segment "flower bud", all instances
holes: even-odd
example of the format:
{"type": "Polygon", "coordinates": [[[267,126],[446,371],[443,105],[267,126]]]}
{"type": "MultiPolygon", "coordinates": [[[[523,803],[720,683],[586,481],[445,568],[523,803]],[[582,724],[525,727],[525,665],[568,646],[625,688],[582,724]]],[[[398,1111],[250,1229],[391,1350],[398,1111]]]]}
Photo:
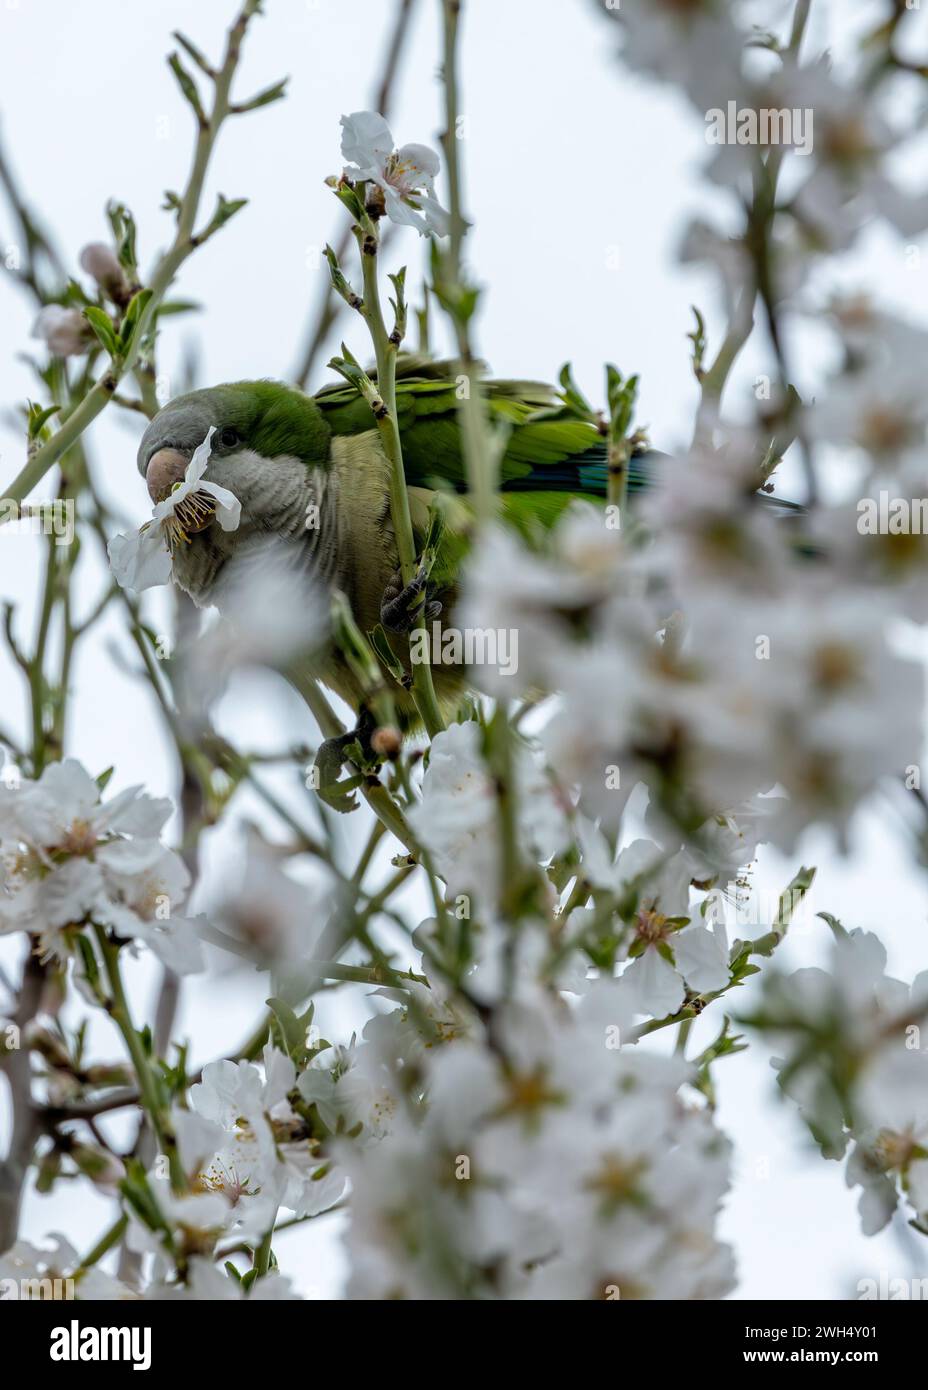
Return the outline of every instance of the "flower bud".
{"type": "Polygon", "coordinates": [[[41,1056],[50,1066],[66,1070],[71,1070],[71,1062],[66,1049],[57,1037],[46,1028],[32,1021],[25,1029],[26,1045],[41,1056]]]}
{"type": "Polygon", "coordinates": [[[56,1180],[60,1176],[62,1161],[62,1153],[57,1147],[53,1147],[45,1153],[39,1162],[35,1180],[35,1188],[38,1193],[45,1195],[51,1191],[56,1180]]]}
{"type": "Polygon", "coordinates": [[[117,1064],[95,1064],[86,1068],[82,1074],[87,1085],[93,1087],[102,1087],[111,1086],[120,1087],[132,1085],[133,1076],[130,1068],[117,1064]]]}
{"type": "Polygon", "coordinates": [[[92,331],[79,310],[52,304],[43,307],[36,319],[31,336],[45,341],[51,354],[58,357],[78,356],[86,353],[93,338],[92,331]]]}
{"type": "Polygon", "coordinates": [[[104,1192],[110,1193],[125,1176],[125,1168],[117,1156],[95,1146],[77,1143],[71,1148],[69,1154],[77,1169],[99,1189],[104,1192]]]}
{"type": "Polygon", "coordinates": [[[79,258],[81,267],[90,274],[108,297],[119,306],[126,305],[131,297],[131,291],[123,269],[114,251],[104,243],[91,243],[84,247],[79,258]]]}
{"type": "Polygon", "coordinates": [[[402,746],[402,736],[399,730],[393,726],[383,726],[375,729],[370,738],[370,744],[373,751],[377,756],[393,761],[398,757],[402,746]]]}

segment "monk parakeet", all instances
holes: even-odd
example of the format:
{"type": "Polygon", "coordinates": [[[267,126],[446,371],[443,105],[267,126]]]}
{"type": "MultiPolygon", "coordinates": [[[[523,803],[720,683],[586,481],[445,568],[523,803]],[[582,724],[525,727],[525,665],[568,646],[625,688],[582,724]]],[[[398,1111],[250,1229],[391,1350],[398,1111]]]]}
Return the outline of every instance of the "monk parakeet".
{"type": "MultiPolygon", "coordinates": [[[[201,493],[202,515],[187,515],[187,539],[173,547],[172,579],[200,605],[220,599],[226,562],[268,534],[289,541],[297,564],[328,587],[344,592],[362,633],[381,623],[389,630],[402,633],[416,599],[421,602],[421,582],[402,588],[390,511],[389,466],[368,404],[354,387],[344,383],[329,385],[313,396],[274,381],[244,381],[191,392],[168,403],[147,426],[136,459],[154,502],[161,502],[182,479],[193,452],[213,429],[205,481],[232,492],[242,506],[239,526],[232,531],[217,524],[209,496],[201,493]]],[[[569,412],[555,388],[531,382],[485,380],[480,384],[490,412],[509,429],[501,466],[499,510],[504,521],[524,531],[550,525],[567,505],[579,497],[605,503],[607,488],[606,444],[595,424],[569,412]]],[[[468,546],[469,511],[456,388],[449,365],[411,358],[399,359],[397,409],[417,549],[421,550],[436,492],[444,496],[445,525],[428,582],[426,616],[451,621],[459,566],[468,546]]],[[[357,710],[362,696],[346,664],[335,654],[319,675],[357,710]]],[[[460,692],[462,672],[436,664],[433,675],[439,700],[460,692]]],[[[630,460],[629,491],[643,487],[654,458],[646,454],[630,460]]],[[[410,696],[396,692],[401,716],[413,713],[410,696]]],[[[395,650],[402,661],[405,642],[396,641],[395,650]]]]}

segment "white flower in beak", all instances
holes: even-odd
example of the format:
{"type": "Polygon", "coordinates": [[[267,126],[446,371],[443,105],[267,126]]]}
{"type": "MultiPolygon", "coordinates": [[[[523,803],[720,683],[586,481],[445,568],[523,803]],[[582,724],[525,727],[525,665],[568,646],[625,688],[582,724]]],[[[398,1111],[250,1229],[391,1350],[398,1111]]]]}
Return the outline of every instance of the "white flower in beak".
{"type": "Polygon", "coordinates": [[[373,112],[358,112],[341,118],[342,131],[341,152],[349,166],[344,172],[351,180],[374,182],[383,192],[385,215],[396,223],[414,226],[421,235],[447,235],[449,223],[448,213],[434,197],[434,179],[440,169],[440,158],[431,148],[420,144],[408,144],[396,150],[390,128],[383,116],[373,112]]]}
{"type": "Polygon", "coordinates": [[[147,588],[167,583],[171,574],[173,552],[178,544],[189,543],[190,534],[202,530],[215,518],[222,529],[228,532],[236,530],[240,524],[241,504],[231,491],[202,478],[211,454],[211,440],[216,427],[210,427],[206,437],[195,450],[186,469],[184,479],[174,487],[171,493],[153,508],[152,519],[134,535],[119,534],[111,539],[107,548],[112,570],[121,587],[140,592],[147,588]]]}

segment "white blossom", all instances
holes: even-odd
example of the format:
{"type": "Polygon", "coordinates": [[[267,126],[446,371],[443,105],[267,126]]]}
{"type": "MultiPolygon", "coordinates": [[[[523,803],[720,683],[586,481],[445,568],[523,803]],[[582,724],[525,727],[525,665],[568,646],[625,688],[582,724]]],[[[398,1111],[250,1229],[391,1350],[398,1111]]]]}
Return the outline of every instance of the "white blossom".
{"type": "Polygon", "coordinates": [[[0,849],[7,874],[0,898],[0,933],[21,930],[38,935],[44,951],[65,960],[74,950],[70,930],[90,921],[111,927],[120,935],[145,944],[178,974],[203,969],[195,922],[176,913],[189,885],[189,875],[178,855],[161,844],[157,834],[172,809],[169,801],[148,796],[138,787],[130,787],[110,801],[103,801],[98,785],[77,760],[69,759],[48,766],[37,781],[23,780],[17,788],[0,786],[0,849]]]}
{"type": "Polygon", "coordinates": [[[428,1108],[404,1110],[388,1140],[365,1148],[342,1144],[353,1193],[347,1245],[352,1260],[349,1298],[610,1299],[619,1284],[622,1298],[720,1298],[732,1285],[732,1258],[713,1230],[728,1178],[728,1147],[705,1115],[687,1111],[677,1092],[690,1073],[686,1065],[668,1059],[608,1050],[600,1037],[541,1005],[504,1015],[497,1045],[508,1061],[477,1043],[456,1043],[430,1055],[428,1108]]]}
{"type": "Polygon", "coordinates": [[[180,1129],[179,1138],[183,1162],[199,1164],[199,1181],[205,1187],[228,1198],[240,1212],[243,1220],[271,1225],[278,1206],[285,1206],[302,1216],[326,1210],[340,1197],[345,1179],[336,1172],[328,1173],[316,1139],[305,1132],[305,1127],[286,1099],[297,1083],[294,1064],[287,1056],[268,1045],[263,1054],[264,1074],[251,1062],[222,1061],[206,1065],[202,1080],[190,1089],[190,1102],[193,1113],[214,1128],[180,1129]]]}
{"type": "Polygon", "coordinates": [[[138,1296],[127,1286],[98,1268],[82,1269],[80,1255],[63,1235],[52,1232],[41,1246],[24,1240],[18,1241],[0,1255],[0,1301],[45,1300],[113,1301],[134,1299],[138,1296]],[[12,1281],[17,1291],[7,1299],[6,1281],[12,1281]]]}
{"type": "Polygon", "coordinates": [[[396,150],[389,127],[383,116],[373,112],[357,112],[341,118],[342,132],[341,152],[347,163],[345,175],[355,181],[373,182],[382,191],[386,215],[394,222],[415,227],[421,235],[447,235],[449,215],[434,196],[434,180],[440,169],[440,159],[432,149],[420,144],[407,144],[396,150]]]}
{"type": "MultiPolygon", "coordinates": [[[[452,724],[432,740],[428,767],[423,778],[422,799],[409,813],[410,823],[425,845],[435,856],[437,869],[453,892],[487,892],[497,884],[500,871],[499,841],[495,829],[498,819],[495,785],[481,753],[481,729],[475,721],[452,724]]],[[[566,842],[567,824],[560,800],[531,749],[523,746],[516,748],[514,802],[519,808],[519,834],[525,852],[545,860],[566,842]]]]}
{"type": "Polygon", "coordinates": [[[188,541],[187,529],[195,519],[189,514],[192,506],[200,508],[196,518],[197,527],[207,518],[213,515],[223,531],[231,532],[238,528],[241,511],[240,501],[228,490],[203,478],[211,452],[211,440],[216,428],[211,426],[205,438],[193,453],[182,480],[168,496],[153,506],[152,519],[133,535],[118,534],[109,541],[107,549],[113,574],[122,587],[136,591],[167,583],[171,574],[173,548],[188,541]]]}

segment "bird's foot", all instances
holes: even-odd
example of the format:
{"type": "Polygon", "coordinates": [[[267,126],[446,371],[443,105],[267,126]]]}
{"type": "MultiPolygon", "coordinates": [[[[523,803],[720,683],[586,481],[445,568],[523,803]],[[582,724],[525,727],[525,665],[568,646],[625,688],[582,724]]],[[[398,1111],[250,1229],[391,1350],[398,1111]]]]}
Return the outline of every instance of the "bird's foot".
{"type": "Polygon", "coordinates": [[[428,571],[421,565],[410,583],[404,586],[401,572],[397,571],[386,586],[381,603],[380,615],[383,626],[388,630],[399,633],[409,633],[422,612],[427,620],[439,617],[442,611],[442,603],[432,596],[434,592],[428,582],[428,571]]]}
{"type": "Polygon", "coordinates": [[[370,741],[377,724],[367,707],[361,706],[357,727],[338,736],[325,740],[318,748],[313,766],[313,787],[325,803],[340,813],[347,813],[356,809],[358,805],[356,789],[379,763],[370,741]],[[350,761],[363,770],[343,780],[340,775],[344,764],[350,761]]]}

